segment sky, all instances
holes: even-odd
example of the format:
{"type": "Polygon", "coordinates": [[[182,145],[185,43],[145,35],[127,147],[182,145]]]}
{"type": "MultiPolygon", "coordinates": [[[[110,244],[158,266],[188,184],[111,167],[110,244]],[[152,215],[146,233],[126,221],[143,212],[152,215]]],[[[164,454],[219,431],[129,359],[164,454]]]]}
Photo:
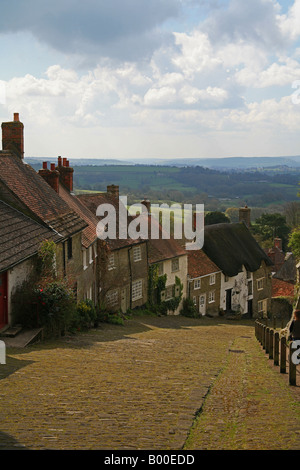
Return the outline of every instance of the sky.
{"type": "Polygon", "coordinates": [[[151,158],[195,158],[249,156],[291,156],[300,154],[300,0],[210,0],[55,0],[0,0],[0,122],[11,121],[14,112],[18,112],[25,127],[25,156],[47,157],[136,159],[151,158]]]}

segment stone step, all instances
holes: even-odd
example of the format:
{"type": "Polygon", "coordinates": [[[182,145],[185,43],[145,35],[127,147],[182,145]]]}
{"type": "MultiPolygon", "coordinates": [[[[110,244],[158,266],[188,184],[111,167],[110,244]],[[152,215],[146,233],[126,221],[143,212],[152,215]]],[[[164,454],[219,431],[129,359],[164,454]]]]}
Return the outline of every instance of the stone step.
{"type": "Polygon", "coordinates": [[[6,329],[1,330],[0,335],[0,336],[5,337],[9,337],[13,338],[19,334],[22,330],[22,326],[16,325],[18,326],[13,327],[9,327],[6,329]]]}

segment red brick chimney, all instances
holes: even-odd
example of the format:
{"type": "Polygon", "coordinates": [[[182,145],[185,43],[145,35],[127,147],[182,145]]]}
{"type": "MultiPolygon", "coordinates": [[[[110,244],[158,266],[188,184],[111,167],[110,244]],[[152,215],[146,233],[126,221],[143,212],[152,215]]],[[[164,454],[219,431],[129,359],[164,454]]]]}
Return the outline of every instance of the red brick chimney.
{"type": "Polygon", "coordinates": [[[19,113],[14,113],[14,120],[11,122],[3,122],[1,126],[2,128],[2,149],[14,152],[19,158],[24,159],[24,125],[20,122],[19,117],[19,113]]]}
{"type": "Polygon", "coordinates": [[[56,168],[56,169],[59,173],[60,178],[60,182],[71,192],[73,191],[73,177],[74,169],[69,166],[69,161],[68,159],[64,157],[63,160],[59,155],[58,160],[58,164],[56,168]]]}
{"type": "Polygon", "coordinates": [[[47,164],[47,162],[43,162],[43,168],[38,171],[40,172],[38,172],[49,185],[58,193],[59,189],[59,173],[55,168],[55,164],[51,163],[51,165],[50,169],[48,169],[47,164]]]}
{"type": "Polygon", "coordinates": [[[282,250],[282,239],[277,237],[277,238],[274,239],[274,247],[278,248],[281,252],[282,250]]]}

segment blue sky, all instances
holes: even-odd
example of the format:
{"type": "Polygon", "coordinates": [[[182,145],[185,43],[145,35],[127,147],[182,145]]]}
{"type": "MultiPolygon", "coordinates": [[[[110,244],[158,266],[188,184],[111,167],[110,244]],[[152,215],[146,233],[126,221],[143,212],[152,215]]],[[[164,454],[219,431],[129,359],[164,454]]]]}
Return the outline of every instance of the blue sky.
{"type": "Polygon", "coordinates": [[[10,120],[14,112],[19,112],[25,127],[25,156],[54,157],[60,155],[85,158],[195,158],[206,157],[299,155],[300,99],[292,99],[300,88],[300,0],[254,0],[247,2],[240,0],[98,0],[54,0],[50,2],[43,0],[2,0],[0,23],[0,121],[10,120]]]}

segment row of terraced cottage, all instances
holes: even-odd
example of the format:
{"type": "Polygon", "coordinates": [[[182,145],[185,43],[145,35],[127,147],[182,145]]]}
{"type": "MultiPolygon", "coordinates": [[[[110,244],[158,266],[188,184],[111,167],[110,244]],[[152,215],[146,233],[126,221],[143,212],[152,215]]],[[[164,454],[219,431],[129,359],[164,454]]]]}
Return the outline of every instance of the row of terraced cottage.
{"type": "MultiPolygon", "coordinates": [[[[266,316],[270,308],[272,262],[253,238],[247,226],[249,214],[247,208],[242,209],[240,223],[205,226],[204,245],[201,250],[186,250],[184,243],[172,238],[144,239],[119,238],[102,241],[97,236],[97,226],[100,219],[96,214],[98,206],[102,204],[112,204],[119,211],[119,187],[112,185],[107,187],[107,192],[75,195],[73,191],[73,177],[74,169],[70,167],[68,159],[59,157],[55,163],[44,163],[38,173],[24,161],[24,127],[19,118],[19,114],[15,112],[13,122],[2,122],[2,150],[0,154],[0,329],[12,323],[11,302],[13,292],[29,275],[35,267],[35,262],[40,244],[46,240],[53,240],[56,246],[56,270],[58,275],[73,278],[77,302],[90,298],[96,305],[104,304],[109,311],[118,312],[143,306],[151,299],[169,306],[168,314],[179,314],[184,300],[190,297],[200,315],[218,315],[224,312],[237,312],[254,317],[266,316]],[[155,271],[156,279],[164,279],[163,287],[156,298],[157,290],[150,292],[150,279],[155,271]],[[181,300],[172,304],[172,298],[181,300]]],[[[157,220],[153,218],[149,201],[141,201],[147,207],[149,223],[157,223],[160,235],[162,230],[157,220]]],[[[128,213],[128,222],[133,218],[128,213]]]]}

